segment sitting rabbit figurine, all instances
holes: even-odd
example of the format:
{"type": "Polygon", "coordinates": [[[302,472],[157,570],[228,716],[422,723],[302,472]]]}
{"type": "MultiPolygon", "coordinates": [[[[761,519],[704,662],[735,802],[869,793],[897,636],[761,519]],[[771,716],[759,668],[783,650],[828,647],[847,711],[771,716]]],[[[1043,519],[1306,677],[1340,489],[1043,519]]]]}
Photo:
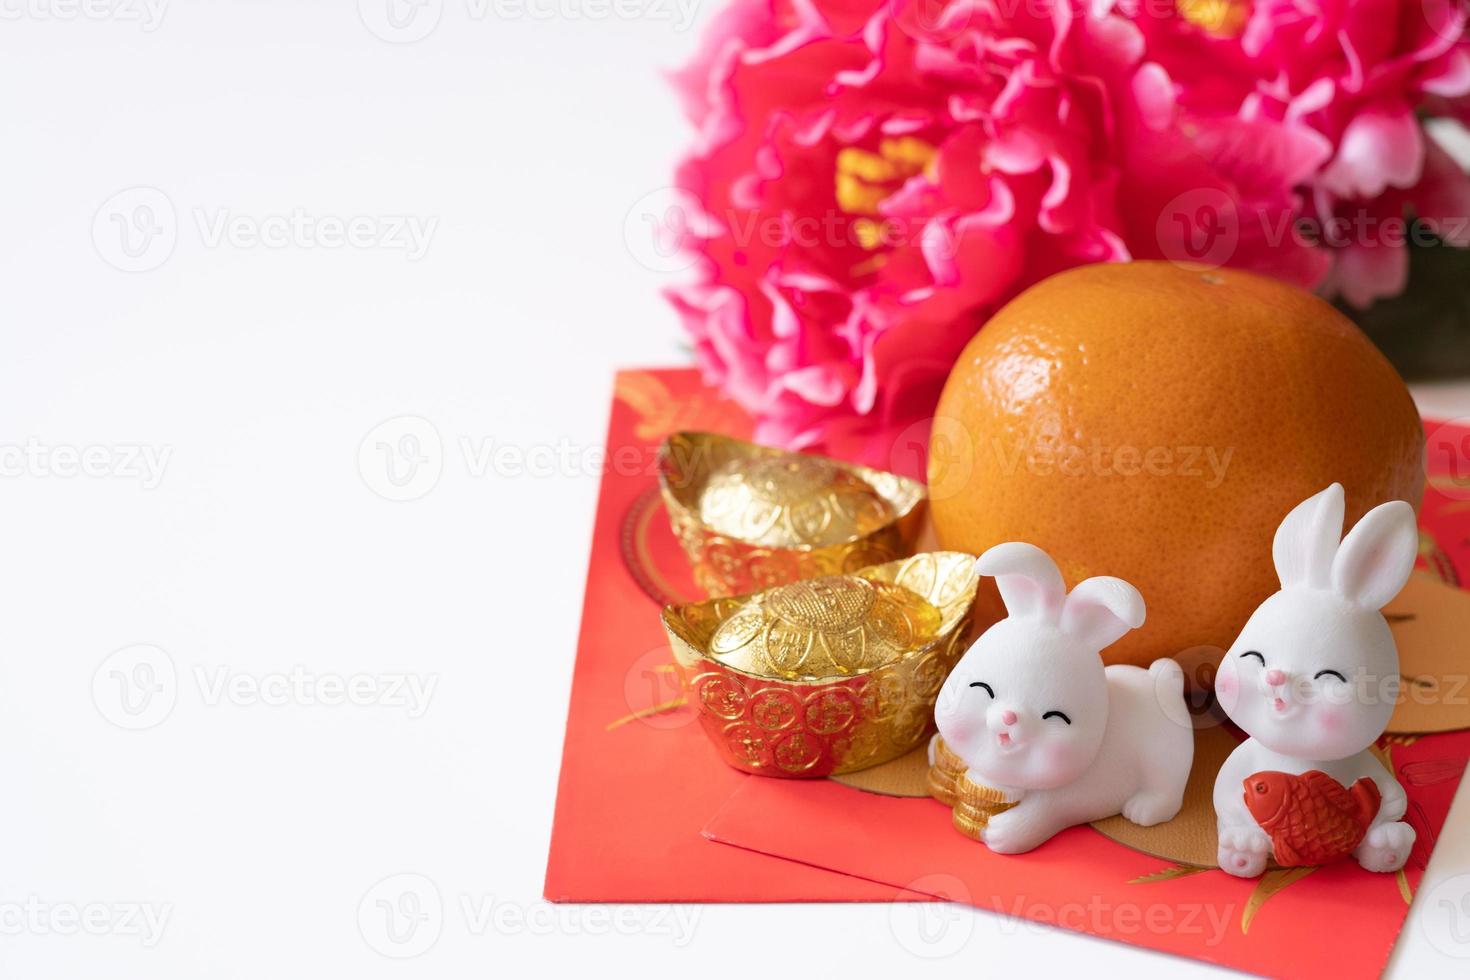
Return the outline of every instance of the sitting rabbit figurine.
{"type": "Polygon", "coordinates": [[[1030,851],[1065,828],[1118,814],[1146,827],[1172,818],[1179,812],[1193,757],[1193,732],[1183,697],[1183,670],[1171,659],[1158,660],[1149,667],[1104,666],[1098,652],[1144,622],[1145,604],[1135,587],[1112,576],[1086,579],[1068,595],[1058,567],[1046,553],[1031,544],[1012,542],[991,547],[975,564],[979,574],[994,576],[1009,615],[988,629],[965,653],[942,688],[935,708],[939,734],[929,750],[948,749],[968,768],[963,777],[1006,808],[993,814],[972,834],[998,853],[1030,851]]]}
{"type": "Polygon", "coordinates": [[[1370,510],[1341,542],[1345,506],[1343,486],[1336,483],[1292,509],[1273,538],[1273,559],[1282,588],[1257,607],[1223,660],[1216,678],[1216,694],[1223,711],[1249,736],[1223,764],[1212,792],[1218,827],[1218,861],[1223,870],[1240,877],[1258,876],[1272,856],[1282,867],[1320,864],[1351,853],[1366,870],[1388,872],[1402,868],[1416,837],[1413,828],[1402,821],[1407,801],[1402,787],[1369,750],[1389,722],[1398,691],[1399,667],[1395,642],[1380,609],[1404,587],[1416,559],[1418,543],[1415,515],[1409,503],[1394,500],[1370,510]]]}

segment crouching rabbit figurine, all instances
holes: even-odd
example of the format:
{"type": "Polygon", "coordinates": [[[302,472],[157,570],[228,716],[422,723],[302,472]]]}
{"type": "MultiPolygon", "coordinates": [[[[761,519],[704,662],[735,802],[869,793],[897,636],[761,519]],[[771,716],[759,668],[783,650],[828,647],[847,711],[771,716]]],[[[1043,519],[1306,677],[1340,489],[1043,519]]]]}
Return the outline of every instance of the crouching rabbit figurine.
{"type": "Polygon", "coordinates": [[[1291,510],[1274,535],[1273,557],[1281,588],[1256,609],[1223,660],[1216,678],[1216,695],[1226,714],[1249,736],[1223,764],[1212,792],[1218,827],[1218,861],[1223,870],[1243,878],[1261,875],[1270,857],[1283,867],[1323,864],[1351,853],[1366,870],[1390,873],[1403,867],[1416,836],[1413,827],[1402,821],[1407,801],[1402,787],[1369,750],[1386,728],[1398,694],[1399,667],[1395,641],[1380,610],[1404,587],[1416,559],[1418,540],[1414,511],[1406,501],[1387,502],[1368,512],[1341,541],[1345,507],[1343,486],[1334,484],[1291,510]]]}
{"type": "Polygon", "coordinates": [[[1111,576],[1086,579],[1069,594],[1056,564],[1034,545],[1014,542],[991,547],[976,563],[978,574],[994,576],[1009,615],[988,629],[963,656],[941,690],[935,709],[939,735],[931,744],[931,766],[950,760],[956,827],[1000,853],[1021,853],[1035,848],[1063,829],[1118,814],[1147,827],[1170,819],[1179,812],[1193,756],[1193,733],[1183,695],[1183,671],[1173,660],[1161,659],[1146,669],[1132,666],[1104,666],[1098,652],[1144,622],[1145,602],[1133,585],[1111,576]],[[968,800],[989,804],[979,820],[964,818],[975,813],[968,800]]]}

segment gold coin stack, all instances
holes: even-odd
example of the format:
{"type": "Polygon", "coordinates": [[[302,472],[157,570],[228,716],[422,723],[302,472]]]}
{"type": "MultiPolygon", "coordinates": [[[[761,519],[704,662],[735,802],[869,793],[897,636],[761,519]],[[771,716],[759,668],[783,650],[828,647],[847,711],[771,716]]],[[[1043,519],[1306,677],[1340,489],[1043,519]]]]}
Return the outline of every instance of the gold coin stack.
{"type": "Polygon", "coordinates": [[[927,784],[930,795],[947,806],[954,807],[959,801],[959,784],[967,768],[962,759],[950,750],[942,738],[936,735],[933,739],[933,763],[929,768],[927,784]]]}
{"type": "Polygon", "coordinates": [[[928,785],[930,795],[952,809],[952,822],[955,829],[968,838],[980,841],[990,818],[1015,806],[1001,791],[975,783],[965,775],[968,768],[962,759],[946,746],[942,738],[935,736],[933,757],[934,761],[929,770],[928,785]]]}
{"type": "Polygon", "coordinates": [[[953,809],[952,824],[963,835],[974,840],[982,840],[984,830],[990,818],[1013,807],[1015,803],[1007,800],[1004,794],[998,790],[980,785],[962,776],[959,782],[959,799],[953,809]]]}

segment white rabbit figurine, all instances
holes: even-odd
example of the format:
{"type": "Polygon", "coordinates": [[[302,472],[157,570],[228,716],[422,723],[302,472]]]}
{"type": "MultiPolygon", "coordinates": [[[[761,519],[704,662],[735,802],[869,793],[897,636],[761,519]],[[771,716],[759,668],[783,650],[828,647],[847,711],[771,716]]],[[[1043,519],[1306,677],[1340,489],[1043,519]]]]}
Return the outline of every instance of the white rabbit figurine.
{"type": "Polygon", "coordinates": [[[1341,541],[1345,505],[1343,486],[1334,484],[1292,509],[1274,535],[1273,559],[1282,588],[1257,607],[1223,660],[1216,678],[1216,695],[1227,715],[1249,736],[1228,758],[1217,776],[1213,796],[1218,826],[1218,861],[1223,870],[1243,878],[1260,875],[1273,855],[1281,866],[1319,864],[1350,852],[1365,869],[1384,873],[1402,868],[1416,837],[1413,828],[1402,821],[1407,801],[1402,787],[1369,751],[1388,723],[1398,693],[1399,667],[1395,642],[1380,609],[1401,590],[1413,569],[1418,543],[1415,516],[1409,503],[1394,500],[1370,510],[1341,541]]]}
{"type": "Polygon", "coordinates": [[[1009,615],[985,631],[960,660],[940,692],[935,717],[944,744],[967,765],[966,779],[1003,794],[1010,808],[989,817],[979,837],[993,852],[1016,853],[1032,850],[1065,828],[1118,814],[1145,827],[1171,819],[1179,812],[1193,756],[1193,732],[1184,700],[1182,669],[1172,660],[1160,659],[1147,668],[1104,665],[1098,652],[1144,622],[1145,604],[1135,587],[1116,577],[1094,577],[1081,582],[1069,595],[1057,566],[1047,554],[1031,544],[1012,542],[991,547],[976,562],[977,573],[994,576],[1009,615]]]}

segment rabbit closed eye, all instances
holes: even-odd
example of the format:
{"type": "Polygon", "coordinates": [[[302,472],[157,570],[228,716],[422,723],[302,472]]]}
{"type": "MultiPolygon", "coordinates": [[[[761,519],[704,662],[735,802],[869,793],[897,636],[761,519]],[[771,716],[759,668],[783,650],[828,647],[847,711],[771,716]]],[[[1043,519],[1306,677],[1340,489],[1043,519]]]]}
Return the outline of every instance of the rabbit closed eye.
{"type": "Polygon", "coordinates": [[[1006,800],[1010,807],[977,824],[962,800],[955,808],[956,826],[1001,854],[1030,850],[1068,826],[1117,814],[1147,826],[1173,817],[1180,808],[1193,754],[1193,735],[1184,706],[1182,670],[1171,660],[1160,660],[1146,670],[1135,666],[1105,667],[1099,652],[1145,620],[1144,599],[1133,586],[1117,578],[1099,577],[1082,581],[1069,594],[1056,564],[1037,547],[1015,542],[992,547],[975,563],[979,574],[994,576],[1009,615],[986,631],[960,660],[940,692],[935,713],[944,749],[965,763],[964,779],[989,791],[982,796],[1006,800]]]}
{"type": "Polygon", "coordinates": [[[1343,539],[1344,491],[1335,484],[1294,508],[1277,530],[1272,553],[1282,588],[1255,611],[1221,664],[1215,683],[1220,703],[1232,720],[1270,749],[1292,757],[1325,760],[1345,758],[1367,749],[1384,730],[1398,693],[1398,659],[1392,636],[1380,610],[1405,585],[1417,553],[1417,531],[1412,507],[1399,500],[1371,509],[1343,539]]]}
{"type": "Polygon", "coordinates": [[[1034,789],[1062,785],[1075,779],[1093,763],[1108,719],[1108,690],[1099,650],[1144,620],[1143,600],[1132,586],[1118,579],[1099,578],[1080,583],[1069,596],[1055,563],[1043,551],[1028,544],[1012,543],[991,548],[977,563],[978,572],[994,576],[1010,615],[987,631],[960,662],[935,710],[946,743],[973,767],[998,784],[1034,789]]]}

